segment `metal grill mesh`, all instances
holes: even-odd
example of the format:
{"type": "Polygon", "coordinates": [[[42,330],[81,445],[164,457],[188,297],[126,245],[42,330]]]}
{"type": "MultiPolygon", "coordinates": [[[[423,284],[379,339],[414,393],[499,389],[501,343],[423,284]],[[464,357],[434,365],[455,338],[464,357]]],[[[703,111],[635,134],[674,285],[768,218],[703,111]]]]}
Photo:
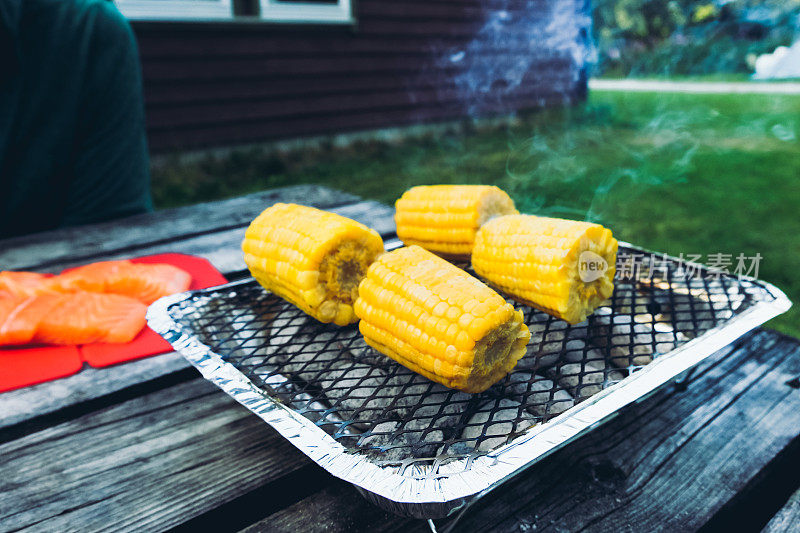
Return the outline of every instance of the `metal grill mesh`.
{"type": "Polygon", "coordinates": [[[342,327],[321,324],[251,281],[219,289],[200,291],[168,308],[171,317],[264,390],[313,422],[353,453],[367,453],[377,464],[434,465],[434,471],[445,475],[450,459],[474,456],[495,449],[533,425],[541,424],[637,371],[652,360],[742,312],[755,302],[774,299],[760,283],[712,273],[702,267],[692,273],[675,260],[621,246],[617,266],[618,278],[613,297],[586,322],[572,326],[536,310],[521,306],[532,335],[527,354],[511,374],[483,393],[472,395],[448,389],[416,374],[365,345],[356,326],[342,327]]]}

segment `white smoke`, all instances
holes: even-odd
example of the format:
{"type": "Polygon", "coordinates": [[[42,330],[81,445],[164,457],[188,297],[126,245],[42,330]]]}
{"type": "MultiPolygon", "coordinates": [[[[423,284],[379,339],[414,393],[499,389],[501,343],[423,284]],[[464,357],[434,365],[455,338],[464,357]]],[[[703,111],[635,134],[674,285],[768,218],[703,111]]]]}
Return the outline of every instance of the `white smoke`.
{"type": "MultiPolygon", "coordinates": [[[[547,81],[560,84],[564,93],[575,85],[588,67],[596,62],[597,53],[591,37],[591,11],[587,0],[529,0],[523,8],[509,9],[508,0],[504,0],[488,13],[486,20],[471,40],[463,46],[446,50],[436,63],[440,67],[456,67],[458,71],[454,78],[459,95],[472,111],[478,111],[489,102],[501,102],[506,96],[516,94],[529,78],[536,75],[535,68],[549,60],[566,59],[570,60],[569,79],[547,81]]],[[[557,68],[556,73],[563,72],[562,68],[557,68]]]]}

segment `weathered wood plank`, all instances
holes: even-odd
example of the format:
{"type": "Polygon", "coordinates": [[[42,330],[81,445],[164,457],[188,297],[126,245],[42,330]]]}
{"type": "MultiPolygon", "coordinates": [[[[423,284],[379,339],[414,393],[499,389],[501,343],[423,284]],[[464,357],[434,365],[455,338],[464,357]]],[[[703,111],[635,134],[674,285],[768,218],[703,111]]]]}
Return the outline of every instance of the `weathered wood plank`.
{"type": "Polygon", "coordinates": [[[88,366],[73,376],[0,394],[0,428],[20,423],[35,417],[51,413],[64,408],[117,392],[132,385],[146,382],[192,366],[182,357],[174,352],[119,365],[97,369],[88,366]]]}
{"type": "Polygon", "coordinates": [[[354,531],[374,531],[382,524],[403,531],[430,531],[424,521],[402,519],[366,502],[350,484],[337,479],[335,482],[316,493],[244,529],[241,533],[284,532],[289,533],[300,532],[325,531],[329,533],[346,533],[354,531]]]}
{"type": "Polygon", "coordinates": [[[792,495],[788,501],[766,526],[763,531],[765,533],[781,533],[795,531],[800,531],[800,489],[792,495]]]}
{"type": "MultiPolygon", "coordinates": [[[[640,404],[625,410],[615,419],[538,464],[473,506],[459,523],[458,531],[500,530],[574,531],[585,528],[595,531],[676,531],[697,530],[763,470],[766,464],[797,437],[800,424],[800,391],[787,387],[786,381],[800,372],[800,342],[767,330],[760,330],[719,353],[701,367],[684,392],[668,387],[640,404]]],[[[357,504],[353,493],[334,489],[318,493],[260,522],[254,529],[346,531],[352,522],[364,516],[359,526],[371,531],[425,531],[424,523],[395,517],[388,519],[376,512],[365,502],[357,504]],[[319,515],[326,518],[325,522],[315,520],[319,515]]]]}
{"type": "MultiPolygon", "coordinates": [[[[146,255],[175,252],[199,256],[208,260],[225,275],[246,270],[241,250],[241,245],[249,220],[241,226],[184,238],[149,244],[144,243],[133,250],[129,248],[121,251],[105,253],[102,259],[113,259],[129,257],[133,255],[146,255]]],[[[329,210],[352,218],[370,226],[383,235],[390,235],[394,233],[393,208],[374,201],[362,201],[331,208],[329,210]]],[[[66,258],[56,265],[58,269],[84,263],[86,261],[66,258]]]]}
{"type": "Polygon", "coordinates": [[[5,443],[0,447],[0,531],[160,531],[179,524],[266,484],[283,478],[310,463],[304,456],[263,422],[204,379],[195,379],[151,394],[145,395],[5,443]]]}
{"type": "Polygon", "coordinates": [[[245,196],[186,207],[164,210],[100,224],[68,228],[0,241],[0,266],[4,269],[52,269],[80,258],[90,259],[115,252],[120,254],[127,250],[136,250],[155,241],[163,242],[246,225],[263,209],[277,202],[299,202],[325,209],[359,201],[358,197],[339,191],[316,185],[300,185],[265,191],[245,196]]]}
{"type": "MultiPolygon", "coordinates": [[[[241,252],[241,243],[247,226],[258,213],[270,204],[259,198],[254,201],[259,207],[251,206],[250,211],[256,211],[243,222],[191,234],[186,233],[168,238],[161,238],[162,232],[172,235],[170,227],[174,224],[184,227],[191,227],[194,215],[192,211],[186,211],[186,219],[172,221],[164,220],[141,231],[151,238],[145,241],[144,234],[137,244],[116,247],[109,239],[108,248],[83,255],[78,253],[60,255],[55,255],[46,262],[47,270],[55,271],[91,261],[124,258],[136,256],[175,252],[194,255],[206,258],[225,275],[246,269],[241,252]]],[[[331,211],[353,218],[374,228],[383,235],[391,235],[395,230],[392,208],[374,201],[361,201],[327,208],[331,211]]],[[[26,247],[24,252],[14,256],[14,250],[6,253],[12,255],[12,261],[22,261],[29,251],[26,247]]],[[[127,228],[127,224],[120,222],[116,229],[127,228]]],[[[140,230],[133,228],[131,232],[135,235],[140,230]]],[[[305,202],[301,199],[294,200],[313,205],[313,202],[305,202]]],[[[225,205],[217,209],[228,209],[225,205]]]]}

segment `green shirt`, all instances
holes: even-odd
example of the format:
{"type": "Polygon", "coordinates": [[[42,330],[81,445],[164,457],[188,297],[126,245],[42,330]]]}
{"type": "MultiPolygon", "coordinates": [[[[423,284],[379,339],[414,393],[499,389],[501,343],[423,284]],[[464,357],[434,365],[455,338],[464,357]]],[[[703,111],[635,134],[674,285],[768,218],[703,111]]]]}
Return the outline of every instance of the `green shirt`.
{"type": "Polygon", "coordinates": [[[0,0],[0,238],[65,226],[97,222],[152,210],[140,69],[136,42],[129,25],[112,3],[101,0],[0,0]]]}

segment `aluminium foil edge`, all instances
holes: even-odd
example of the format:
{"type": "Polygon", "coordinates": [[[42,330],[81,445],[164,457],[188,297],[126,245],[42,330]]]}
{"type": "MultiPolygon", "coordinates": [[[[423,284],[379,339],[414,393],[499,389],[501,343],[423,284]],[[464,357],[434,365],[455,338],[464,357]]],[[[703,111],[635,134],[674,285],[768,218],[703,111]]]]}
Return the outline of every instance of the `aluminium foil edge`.
{"type": "Polygon", "coordinates": [[[773,297],[773,301],[760,301],[721,324],[663,355],[634,373],[542,424],[534,425],[509,442],[487,453],[460,459],[448,469],[452,474],[436,472],[431,467],[407,464],[388,466],[378,464],[365,454],[353,453],[306,417],[256,385],[235,366],[202,342],[191,329],[177,322],[170,313],[170,307],[200,294],[232,291],[253,281],[245,280],[213,288],[174,295],[160,299],[149,308],[147,318],[149,326],[162,336],[206,378],[265,421],[313,461],[330,473],[352,484],[371,501],[397,514],[421,518],[442,518],[468,505],[535,463],[608,419],[625,406],[642,399],[747,332],[788,309],[792,304],[780,290],[769,284],[759,282],[773,297]]]}

